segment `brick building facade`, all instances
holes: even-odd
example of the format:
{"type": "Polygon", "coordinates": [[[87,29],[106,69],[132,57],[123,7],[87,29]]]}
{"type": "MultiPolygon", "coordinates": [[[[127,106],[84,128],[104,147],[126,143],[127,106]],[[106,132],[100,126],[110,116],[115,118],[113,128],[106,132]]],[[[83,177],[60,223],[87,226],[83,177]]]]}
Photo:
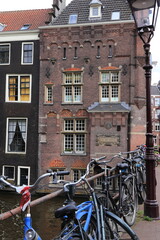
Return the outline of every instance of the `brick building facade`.
{"type": "Polygon", "coordinates": [[[117,152],[131,150],[135,149],[137,145],[145,142],[145,86],[144,71],[141,64],[143,61],[143,49],[141,41],[136,35],[134,29],[134,23],[127,3],[121,0],[111,1],[98,0],[94,1],[88,0],[73,0],[64,10],[57,19],[48,26],[40,27],[40,92],[39,115],[39,173],[45,172],[47,168],[58,169],[67,169],[72,171],[72,177],[75,181],[84,170],[88,161],[93,157],[98,157],[106,154],[108,158],[117,152]]]}

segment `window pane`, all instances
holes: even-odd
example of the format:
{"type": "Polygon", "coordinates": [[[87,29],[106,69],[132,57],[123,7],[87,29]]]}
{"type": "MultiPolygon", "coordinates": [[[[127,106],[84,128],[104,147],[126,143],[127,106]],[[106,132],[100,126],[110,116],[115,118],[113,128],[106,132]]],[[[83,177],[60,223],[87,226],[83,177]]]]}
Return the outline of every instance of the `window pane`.
{"type": "Polygon", "coordinates": [[[98,16],[98,7],[93,7],[92,10],[92,15],[94,16],[98,16]]]}
{"type": "Polygon", "coordinates": [[[114,101],[112,102],[117,101],[119,100],[118,97],[118,86],[112,86],[112,92],[111,101],[114,101]]]}
{"type": "Polygon", "coordinates": [[[18,101],[18,77],[9,77],[8,88],[9,88],[8,93],[9,91],[9,101],[18,101]]]}
{"type": "Polygon", "coordinates": [[[74,129],[74,124],[73,126],[74,122],[73,120],[65,120],[65,131],[73,131],[74,129]]]}
{"type": "Polygon", "coordinates": [[[79,177],[79,171],[78,170],[74,170],[73,178],[74,182],[78,181],[79,177]]]}
{"type": "Polygon", "coordinates": [[[73,134],[69,134],[65,135],[65,144],[64,151],[67,152],[72,152],[73,150],[73,134]]]}
{"type": "Polygon", "coordinates": [[[77,102],[81,102],[81,87],[80,86],[76,86],[75,88],[74,86],[74,101],[77,102]]]}
{"type": "Polygon", "coordinates": [[[112,76],[111,79],[112,82],[118,82],[119,80],[119,73],[117,71],[116,73],[112,73],[111,76],[112,76]]]}
{"type": "Polygon", "coordinates": [[[24,44],[23,47],[23,63],[32,63],[33,61],[33,44],[24,44]]]}
{"type": "Polygon", "coordinates": [[[76,131],[85,131],[85,120],[76,120],[76,131]]]}
{"type": "Polygon", "coordinates": [[[107,101],[108,103],[109,99],[109,86],[104,85],[103,87],[102,85],[102,100],[101,98],[102,102],[105,101],[106,102],[107,101]]]}
{"type": "Polygon", "coordinates": [[[71,84],[72,82],[72,73],[68,73],[66,74],[65,75],[65,83],[67,84],[71,84]]]}
{"type": "Polygon", "coordinates": [[[4,166],[4,175],[8,177],[8,179],[14,179],[14,167],[6,166],[4,166]]]}
{"type": "Polygon", "coordinates": [[[26,120],[24,119],[11,119],[13,120],[9,120],[8,125],[8,152],[25,152],[26,144],[26,133],[27,135],[26,128],[26,120]]]}
{"type": "Polygon", "coordinates": [[[47,100],[48,102],[52,102],[52,88],[53,87],[49,86],[47,88],[47,100]]]}
{"type": "Polygon", "coordinates": [[[70,86],[66,87],[65,88],[65,102],[71,102],[72,100],[72,87],[70,86]]]}
{"type": "Polygon", "coordinates": [[[20,101],[29,101],[30,99],[30,78],[28,77],[21,77],[20,80],[20,101]]]}
{"type": "Polygon", "coordinates": [[[77,135],[76,136],[76,152],[84,152],[85,142],[85,138],[84,134],[79,134],[77,135]]]}
{"type": "Polygon", "coordinates": [[[102,82],[105,83],[109,83],[109,73],[103,73],[101,74],[102,78],[102,82]]]}
{"type": "Polygon", "coordinates": [[[74,74],[75,78],[74,82],[77,83],[81,83],[81,73],[76,73],[74,74]]]}
{"type": "Polygon", "coordinates": [[[0,64],[5,64],[9,63],[9,45],[0,45],[0,64]]]}

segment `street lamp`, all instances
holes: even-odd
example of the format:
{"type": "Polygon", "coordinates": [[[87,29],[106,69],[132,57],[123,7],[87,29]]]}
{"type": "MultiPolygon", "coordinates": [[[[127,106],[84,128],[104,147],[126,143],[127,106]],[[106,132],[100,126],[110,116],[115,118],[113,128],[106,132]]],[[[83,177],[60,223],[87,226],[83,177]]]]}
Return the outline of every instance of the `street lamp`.
{"type": "Polygon", "coordinates": [[[153,144],[152,124],[151,101],[151,72],[152,66],[150,63],[150,41],[153,37],[155,28],[160,4],[160,0],[128,0],[129,5],[131,9],[134,20],[135,20],[136,28],[141,39],[143,41],[145,54],[145,66],[142,68],[145,70],[146,84],[146,154],[145,158],[146,162],[146,187],[147,185],[146,199],[144,205],[144,215],[157,219],[159,216],[159,208],[158,203],[156,200],[156,183],[155,164],[155,160],[153,144]]]}

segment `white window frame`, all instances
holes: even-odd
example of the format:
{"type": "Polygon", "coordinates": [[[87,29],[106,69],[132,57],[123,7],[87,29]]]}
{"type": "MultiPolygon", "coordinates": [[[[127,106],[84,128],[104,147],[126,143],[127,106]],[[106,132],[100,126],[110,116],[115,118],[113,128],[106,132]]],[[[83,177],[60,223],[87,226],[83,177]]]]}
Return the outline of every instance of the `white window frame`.
{"type": "Polygon", "coordinates": [[[28,118],[22,118],[24,117],[20,118],[15,118],[17,117],[13,118],[15,117],[9,117],[8,119],[7,117],[6,126],[6,142],[5,153],[8,154],[24,154],[22,155],[26,154],[27,147],[27,143],[28,129],[28,118]],[[8,144],[9,139],[7,138],[9,138],[8,134],[9,128],[8,129],[9,125],[9,121],[12,120],[26,120],[26,132],[25,141],[26,139],[25,146],[25,151],[23,152],[16,152],[8,151],[8,147],[9,143],[8,144]]]}
{"type": "Polygon", "coordinates": [[[75,154],[82,155],[86,154],[86,119],[80,118],[67,118],[69,119],[64,119],[63,136],[63,144],[64,142],[63,149],[63,153],[66,154],[71,154],[71,155],[75,154]],[[84,149],[80,151],[79,149],[78,151],[78,141],[77,137],[81,135],[83,135],[82,141],[84,146],[84,149]],[[71,138],[71,144],[73,145],[71,149],[65,149],[67,142],[70,142],[66,138],[70,136],[71,138]],[[80,125],[78,125],[78,121],[84,121],[81,123],[79,122],[80,125]],[[79,130],[78,128],[77,130],[77,126],[80,126],[79,130]],[[68,130],[67,127],[67,120],[68,122],[68,130]],[[70,122],[72,124],[69,124],[69,120],[70,122]],[[82,125],[82,129],[80,129],[81,127],[82,125]]]}
{"type": "Polygon", "coordinates": [[[53,84],[46,84],[45,87],[44,102],[46,104],[52,104],[53,102],[53,84]],[[51,92],[50,92],[49,93],[49,89],[51,89],[51,92]],[[49,94],[51,93],[51,95],[49,94]]]}
{"type": "Polygon", "coordinates": [[[76,24],[78,19],[78,14],[70,14],[69,17],[69,24],[76,24]]]}
{"type": "Polygon", "coordinates": [[[120,20],[120,11],[113,11],[111,14],[111,20],[120,20]]]}
{"type": "Polygon", "coordinates": [[[32,42],[24,42],[22,43],[21,58],[21,64],[24,65],[33,65],[34,59],[33,61],[34,53],[34,43],[32,42]],[[26,62],[28,63],[24,62],[23,56],[24,58],[24,46],[27,45],[32,45],[32,61],[30,62],[26,62]]]}
{"type": "Polygon", "coordinates": [[[9,177],[6,179],[11,180],[15,180],[15,166],[9,165],[3,165],[2,172],[3,177],[5,174],[5,167],[9,167],[13,168],[13,172],[14,170],[13,174],[13,178],[9,178],[9,177]]]}
{"type": "Polygon", "coordinates": [[[155,107],[159,107],[160,105],[160,97],[155,97],[155,107]]]}
{"type": "Polygon", "coordinates": [[[80,169],[76,168],[78,169],[72,169],[72,178],[74,182],[75,182],[80,179],[80,177],[84,175],[86,171],[86,169],[80,169]],[[75,174],[76,170],[78,174],[77,175],[76,180],[74,176],[76,175],[75,174]]]}
{"type": "Polygon", "coordinates": [[[101,18],[102,16],[101,7],[102,6],[97,4],[95,5],[91,5],[90,8],[89,18],[91,19],[92,18],[101,18]],[[95,14],[95,8],[97,10],[97,14],[95,14]]]}
{"type": "Polygon", "coordinates": [[[6,100],[5,100],[6,102],[15,103],[15,102],[18,103],[16,102],[23,103],[31,103],[31,98],[32,82],[32,75],[28,74],[7,74],[6,77],[6,100]],[[21,95],[20,93],[21,87],[20,89],[21,84],[20,86],[21,82],[21,77],[29,77],[30,79],[30,83],[29,96],[29,100],[27,101],[21,101],[20,99],[21,95]],[[13,101],[9,100],[9,77],[17,77],[18,79],[18,100],[14,101],[16,100],[13,101]]]}
{"type": "Polygon", "coordinates": [[[120,88],[121,84],[120,79],[120,71],[101,71],[100,74],[100,84],[99,82],[100,99],[99,101],[103,103],[103,102],[108,103],[112,102],[112,103],[116,102],[120,102],[120,88]],[[107,96],[103,98],[103,93],[105,93],[105,91],[107,96]],[[106,74],[106,78],[103,78],[104,74],[106,74]],[[114,92],[116,96],[114,98],[113,94],[114,92]]]}
{"type": "Polygon", "coordinates": [[[0,63],[0,65],[10,65],[10,61],[11,53],[11,44],[9,43],[2,43],[4,44],[0,44],[0,46],[4,46],[8,45],[9,49],[9,58],[8,63],[0,63]]]}
{"type": "Polygon", "coordinates": [[[83,85],[82,72],[67,72],[63,74],[63,103],[68,104],[73,103],[71,104],[75,104],[82,103],[82,99],[83,89],[82,87],[83,85]],[[76,74],[79,74],[80,76],[80,81],[77,81],[76,83],[76,74]],[[78,95],[76,95],[76,89],[80,89],[80,94],[78,95]],[[70,79],[69,77],[67,81],[67,74],[70,74],[71,76],[71,78],[70,79]],[[67,88],[69,93],[69,90],[71,94],[69,95],[65,94],[67,93],[67,88]],[[68,99],[67,101],[67,97],[68,95],[68,99]]]}
{"type": "Polygon", "coordinates": [[[30,167],[26,166],[18,166],[18,174],[17,181],[17,185],[20,185],[20,169],[28,169],[28,184],[27,185],[31,184],[30,183],[30,167]]]}
{"type": "Polygon", "coordinates": [[[160,129],[160,122],[156,122],[155,125],[155,131],[158,131],[159,133],[160,129]]]}

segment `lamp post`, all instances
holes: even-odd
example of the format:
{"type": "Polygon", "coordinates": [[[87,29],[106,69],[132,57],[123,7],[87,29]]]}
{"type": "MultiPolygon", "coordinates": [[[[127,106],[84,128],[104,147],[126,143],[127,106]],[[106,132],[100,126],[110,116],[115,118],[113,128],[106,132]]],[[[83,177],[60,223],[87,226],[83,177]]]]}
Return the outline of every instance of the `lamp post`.
{"type": "Polygon", "coordinates": [[[145,158],[146,162],[146,184],[147,188],[146,193],[146,199],[144,203],[144,215],[157,219],[159,216],[159,208],[158,203],[156,200],[156,183],[155,164],[155,160],[153,144],[152,124],[151,101],[151,72],[152,66],[150,63],[150,42],[154,34],[160,3],[160,0],[128,0],[129,5],[131,9],[133,17],[135,21],[136,27],[138,34],[143,42],[144,46],[145,56],[145,66],[142,68],[145,70],[146,86],[146,154],[145,158]]]}

